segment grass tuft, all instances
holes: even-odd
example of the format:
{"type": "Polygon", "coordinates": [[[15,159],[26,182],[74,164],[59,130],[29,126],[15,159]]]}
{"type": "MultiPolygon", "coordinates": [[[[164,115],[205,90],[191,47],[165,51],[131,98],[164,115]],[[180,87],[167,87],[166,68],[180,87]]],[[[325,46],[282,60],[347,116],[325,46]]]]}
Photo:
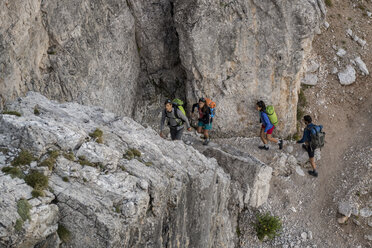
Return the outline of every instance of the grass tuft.
{"type": "Polygon", "coordinates": [[[328,7],[332,7],[333,5],[332,0],[325,0],[325,5],[328,7]]]}
{"type": "Polygon", "coordinates": [[[42,190],[48,187],[48,177],[41,173],[36,171],[33,171],[25,177],[25,182],[29,185],[35,189],[42,190]]]}
{"type": "Polygon", "coordinates": [[[64,153],[63,156],[67,159],[71,161],[75,161],[75,157],[73,153],[74,152],[70,152],[68,153],[64,153]]]}
{"type": "Polygon", "coordinates": [[[19,112],[15,111],[3,111],[2,114],[10,115],[14,115],[20,117],[21,115],[19,112]]]}
{"type": "Polygon", "coordinates": [[[69,178],[65,176],[66,177],[62,177],[62,180],[65,182],[69,182],[69,178]]]}
{"type": "Polygon", "coordinates": [[[94,129],[96,130],[88,135],[93,138],[93,140],[94,138],[96,142],[101,144],[102,142],[103,144],[103,131],[97,128],[98,129],[94,129]]]}
{"type": "Polygon", "coordinates": [[[40,115],[40,111],[39,110],[35,105],[34,109],[34,113],[37,117],[38,116],[40,115]]]}
{"type": "Polygon", "coordinates": [[[67,243],[70,241],[71,237],[71,232],[65,227],[61,224],[58,225],[57,233],[59,237],[62,241],[62,242],[67,243]]]}
{"type": "Polygon", "coordinates": [[[136,157],[139,158],[140,158],[142,154],[141,153],[138,149],[132,148],[130,150],[129,148],[123,156],[123,158],[128,159],[126,160],[131,160],[136,157]]]}
{"type": "Polygon", "coordinates": [[[17,232],[20,232],[22,229],[24,221],[21,219],[17,219],[14,227],[17,232]]]}
{"type": "Polygon", "coordinates": [[[13,178],[17,177],[23,179],[21,178],[25,178],[24,177],[23,173],[20,168],[16,167],[12,167],[8,166],[9,167],[4,167],[2,168],[2,172],[5,172],[3,173],[8,174],[13,178]]]}
{"type": "Polygon", "coordinates": [[[31,194],[33,198],[44,197],[45,195],[44,191],[42,190],[37,189],[33,189],[31,193],[31,194]]]}
{"type": "Polygon", "coordinates": [[[29,152],[25,150],[22,150],[17,157],[13,160],[11,164],[14,166],[27,165],[31,163],[31,162],[36,160],[36,158],[29,152]]]}
{"type": "Polygon", "coordinates": [[[23,221],[29,220],[31,219],[30,214],[30,210],[32,207],[28,202],[26,199],[20,199],[17,203],[17,211],[19,215],[23,221]]]}

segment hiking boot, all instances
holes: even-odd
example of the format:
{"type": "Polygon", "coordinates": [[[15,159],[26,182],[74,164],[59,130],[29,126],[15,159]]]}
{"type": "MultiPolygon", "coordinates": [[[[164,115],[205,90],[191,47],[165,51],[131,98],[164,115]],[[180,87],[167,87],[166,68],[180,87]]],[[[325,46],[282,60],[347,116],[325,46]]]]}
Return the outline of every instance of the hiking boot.
{"type": "Polygon", "coordinates": [[[308,172],[311,176],[318,177],[318,172],[317,171],[309,170],[308,172]]]}
{"type": "Polygon", "coordinates": [[[283,147],[283,141],[284,140],[280,139],[278,145],[279,145],[279,149],[282,149],[283,147]]]}
{"type": "Polygon", "coordinates": [[[259,149],[264,150],[269,150],[269,147],[267,146],[268,147],[264,146],[258,146],[259,149]]]}
{"type": "Polygon", "coordinates": [[[206,140],[205,138],[205,142],[204,140],[203,145],[208,145],[210,140],[208,137],[206,140]]]}

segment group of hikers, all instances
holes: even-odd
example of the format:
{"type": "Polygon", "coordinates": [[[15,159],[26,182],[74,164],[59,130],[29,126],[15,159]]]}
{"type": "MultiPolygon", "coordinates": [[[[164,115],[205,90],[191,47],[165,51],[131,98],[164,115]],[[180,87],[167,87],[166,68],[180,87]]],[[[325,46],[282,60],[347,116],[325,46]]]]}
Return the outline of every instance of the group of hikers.
{"type": "MultiPolygon", "coordinates": [[[[165,108],[162,114],[160,128],[160,137],[166,138],[163,132],[165,121],[167,120],[172,140],[181,140],[185,124],[188,131],[192,131],[190,123],[182,106],[183,102],[179,99],[171,100],[169,99],[165,101],[165,108]]],[[[324,138],[325,134],[322,130],[322,125],[316,125],[312,123],[312,118],[307,114],[303,119],[306,126],[303,132],[303,138],[296,143],[303,143],[302,148],[307,151],[312,169],[307,172],[311,175],[317,178],[318,174],[316,167],[314,156],[316,148],[321,148],[324,144],[324,138]]],[[[283,140],[274,138],[273,139],[272,134],[278,122],[273,106],[266,106],[263,101],[258,101],[256,104],[256,108],[259,113],[261,126],[260,135],[263,145],[258,146],[259,149],[264,150],[269,150],[268,141],[278,144],[280,150],[283,148],[283,140]]],[[[208,145],[210,141],[209,132],[212,128],[212,124],[214,116],[214,109],[216,104],[208,98],[201,97],[199,101],[192,106],[192,114],[197,108],[198,120],[197,132],[203,135],[204,140],[203,145],[208,145]]]]}

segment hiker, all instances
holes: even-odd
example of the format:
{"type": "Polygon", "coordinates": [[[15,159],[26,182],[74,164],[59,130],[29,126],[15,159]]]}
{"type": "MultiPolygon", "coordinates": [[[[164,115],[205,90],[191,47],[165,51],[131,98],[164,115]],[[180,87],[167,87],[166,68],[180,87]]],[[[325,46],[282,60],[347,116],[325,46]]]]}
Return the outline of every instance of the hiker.
{"type": "Polygon", "coordinates": [[[275,127],[271,122],[266,112],[266,106],[264,102],[262,101],[258,101],[256,105],[256,107],[260,114],[260,123],[262,123],[261,129],[260,132],[260,137],[264,145],[257,148],[261,149],[266,150],[269,150],[268,141],[270,141],[278,144],[280,149],[284,148],[283,147],[283,140],[281,139],[277,139],[272,137],[272,134],[275,127]]]}
{"type": "Polygon", "coordinates": [[[312,123],[312,119],[309,115],[305,115],[303,120],[304,120],[306,126],[304,129],[303,136],[301,140],[297,141],[297,143],[306,143],[301,146],[308,152],[308,153],[311,166],[313,170],[309,170],[308,173],[313,176],[316,177],[318,176],[318,172],[316,171],[316,167],[314,155],[316,147],[315,148],[311,146],[311,133],[313,129],[313,127],[315,132],[321,132],[323,127],[321,126],[323,125],[316,126],[316,125],[312,123]]]}
{"type": "Polygon", "coordinates": [[[186,123],[187,129],[189,131],[191,131],[191,127],[187,118],[179,108],[169,99],[165,101],[165,109],[162,113],[160,128],[160,136],[165,139],[165,135],[163,133],[165,119],[168,118],[168,125],[170,128],[171,139],[174,140],[181,140],[184,128],[184,123],[186,123]]]}
{"type": "Polygon", "coordinates": [[[204,140],[203,145],[208,145],[209,141],[210,141],[208,132],[212,129],[212,120],[213,122],[212,113],[210,108],[207,104],[206,99],[202,97],[203,98],[200,98],[198,103],[195,103],[192,107],[192,112],[193,114],[196,107],[199,115],[198,120],[198,125],[197,132],[199,133],[203,133],[205,141],[204,140]]]}

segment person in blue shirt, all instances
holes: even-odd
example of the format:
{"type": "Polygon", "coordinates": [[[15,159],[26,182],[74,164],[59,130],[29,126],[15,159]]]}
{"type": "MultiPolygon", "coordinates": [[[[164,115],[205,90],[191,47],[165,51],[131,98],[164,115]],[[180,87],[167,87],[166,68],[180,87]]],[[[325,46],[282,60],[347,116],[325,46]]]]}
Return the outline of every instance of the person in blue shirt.
{"type": "Polygon", "coordinates": [[[309,158],[309,160],[313,170],[309,170],[308,173],[313,176],[316,177],[318,176],[318,172],[316,171],[316,167],[314,155],[315,151],[310,145],[311,138],[311,134],[312,130],[314,127],[320,129],[319,132],[322,128],[323,127],[321,125],[317,126],[316,125],[312,123],[312,119],[311,116],[307,115],[305,116],[304,117],[304,121],[306,126],[304,129],[303,136],[301,140],[297,141],[297,143],[305,143],[301,146],[308,152],[309,158]]]}
{"type": "Polygon", "coordinates": [[[258,101],[256,105],[256,109],[259,111],[260,115],[260,123],[262,123],[261,129],[260,132],[260,137],[262,141],[264,144],[263,146],[259,146],[259,149],[268,150],[269,150],[268,141],[270,141],[278,144],[280,149],[284,148],[283,147],[283,141],[281,138],[280,140],[272,137],[272,133],[275,127],[270,121],[267,114],[266,113],[266,106],[264,102],[262,101],[258,101]]]}

